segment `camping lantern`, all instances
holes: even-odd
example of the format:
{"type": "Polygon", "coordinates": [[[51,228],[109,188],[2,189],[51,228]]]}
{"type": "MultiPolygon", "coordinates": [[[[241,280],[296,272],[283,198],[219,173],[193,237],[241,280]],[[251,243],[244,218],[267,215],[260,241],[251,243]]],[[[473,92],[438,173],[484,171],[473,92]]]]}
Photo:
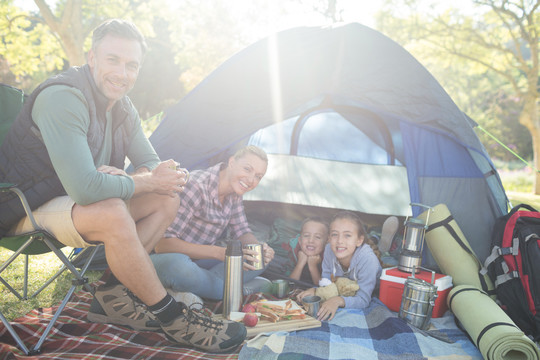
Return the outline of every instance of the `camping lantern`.
{"type": "MultiPolygon", "coordinates": [[[[426,230],[427,230],[429,217],[429,210],[428,212],[425,223],[420,219],[407,217],[404,224],[405,228],[402,244],[402,248],[399,259],[398,269],[407,272],[413,272],[413,267],[420,268],[422,259],[423,244],[426,230]]],[[[420,204],[411,204],[411,206],[419,206],[427,208],[431,210],[433,208],[420,204]]]]}

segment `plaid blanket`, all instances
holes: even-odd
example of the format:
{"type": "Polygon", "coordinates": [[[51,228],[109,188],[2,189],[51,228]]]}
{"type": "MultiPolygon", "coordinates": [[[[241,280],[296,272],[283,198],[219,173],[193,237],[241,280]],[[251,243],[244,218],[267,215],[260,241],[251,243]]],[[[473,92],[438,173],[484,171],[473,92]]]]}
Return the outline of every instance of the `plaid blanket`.
{"type": "Polygon", "coordinates": [[[442,318],[432,319],[430,328],[426,331],[422,331],[409,325],[377,299],[373,299],[369,307],[363,310],[340,309],[334,318],[328,322],[323,322],[321,328],[291,332],[277,332],[259,335],[246,343],[240,351],[239,358],[247,360],[256,359],[272,360],[277,359],[287,360],[350,359],[410,360],[415,359],[483,359],[482,355],[463,332],[456,327],[453,316],[449,312],[442,318]]]}
{"type": "MultiPolygon", "coordinates": [[[[291,332],[279,332],[262,334],[247,342],[237,354],[211,354],[176,346],[167,340],[163,334],[158,332],[136,332],[120,326],[90,323],[85,319],[93,296],[83,289],[75,294],[42,346],[42,352],[38,355],[26,357],[4,327],[0,324],[0,360],[65,359],[147,359],[151,360],[186,359],[285,359],[289,360],[312,359],[379,359],[383,360],[436,359],[482,359],[481,354],[462,331],[457,328],[450,313],[441,318],[431,320],[432,325],[428,331],[422,331],[408,325],[376,298],[366,310],[341,309],[332,321],[324,322],[321,328],[291,332]]],[[[56,307],[37,309],[11,323],[27,346],[35,344],[49,322],[56,307]]],[[[207,309],[214,311],[219,308],[218,304],[208,304],[207,309]]],[[[262,294],[254,294],[245,301],[255,301],[262,294]]]]}
{"type": "MultiPolygon", "coordinates": [[[[28,357],[17,347],[15,342],[4,326],[0,325],[0,360],[39,359],[93,359],[97,360],[128,359],[162,360],[173,359],[237,359],[239,354],[211,354],[176,346],[167,340],[164,334],[157,332],[137,332],[121,326],[91,323],[86,320],[86,315],[90,307],[92,295],[82,289],[74,295],[68,304],[51,332],[43,344],[41,354],[28,357]]],[[[36,343],[52,317],[56,307],[36,309],[13,322],[12,325],[28,347],[32,346],[36,343]]]]}

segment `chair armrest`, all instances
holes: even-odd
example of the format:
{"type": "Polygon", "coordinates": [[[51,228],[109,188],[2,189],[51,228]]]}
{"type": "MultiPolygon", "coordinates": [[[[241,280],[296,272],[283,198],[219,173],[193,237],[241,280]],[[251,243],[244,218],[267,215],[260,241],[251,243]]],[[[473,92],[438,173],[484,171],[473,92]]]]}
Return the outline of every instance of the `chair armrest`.
{"type": "Polygon", "coordinates": [[[5,192],[9,191],[13,192],[18,195],[19,198],[27,215],[31,222],[35,230],[40,230],[35,220],[31,209],[28,203],[24,194],[21,190],[17,188],[16,184],[8,183],[0,183],[0,192],[5,192]]]}
{"type": "Polygon", "coordinates": [[[16,184],[8,183],[0,183],[0,191],[3,192],[11,191],[11,188],[16,187],[16,184]]]}

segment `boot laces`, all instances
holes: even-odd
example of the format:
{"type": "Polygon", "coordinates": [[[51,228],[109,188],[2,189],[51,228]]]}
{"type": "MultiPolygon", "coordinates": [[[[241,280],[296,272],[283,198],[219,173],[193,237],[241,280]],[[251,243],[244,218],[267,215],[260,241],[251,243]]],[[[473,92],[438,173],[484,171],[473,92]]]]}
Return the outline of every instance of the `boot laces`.
{"type": "Polygon", "coordinates": [[[210,330],[214,330],[218,331],[223,327],[223,322],[218,320],[214,320],[207,316],[199,313],[194,309],[190,307],[185,307],[184,315],[187,321],[192,324],[196,325],[200,325],[205,328],[205,331],[210,330]]]}

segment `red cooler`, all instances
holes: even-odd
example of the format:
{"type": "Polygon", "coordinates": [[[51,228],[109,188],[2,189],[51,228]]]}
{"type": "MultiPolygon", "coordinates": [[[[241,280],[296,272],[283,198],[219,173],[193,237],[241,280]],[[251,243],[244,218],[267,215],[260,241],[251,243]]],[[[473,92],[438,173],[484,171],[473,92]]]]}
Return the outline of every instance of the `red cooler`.
{"type": "MultiPolygon", "coordinates": [[[[383,269],[380,279],[380,286],[379,299],[391,310],[395,312],[399,312],[404,289],[404,285],[407,278],[412,276],[412,273],[400,271],[397,267],[383,269]]],[[[433,309],[432,318],[442,317],[448,308],[446,300],[448,294],[453,286],[451,276],[435,273],[435,281],[434,283],[437,288],[437,297],[433,309]]],[[[432,280],[432,272],[426,271],[415,272],[415,277],[424,280],[430,284],[432,280]]]]}

